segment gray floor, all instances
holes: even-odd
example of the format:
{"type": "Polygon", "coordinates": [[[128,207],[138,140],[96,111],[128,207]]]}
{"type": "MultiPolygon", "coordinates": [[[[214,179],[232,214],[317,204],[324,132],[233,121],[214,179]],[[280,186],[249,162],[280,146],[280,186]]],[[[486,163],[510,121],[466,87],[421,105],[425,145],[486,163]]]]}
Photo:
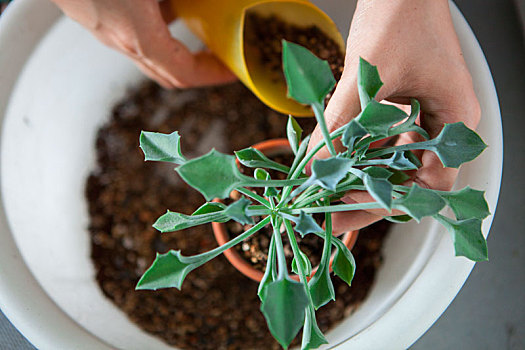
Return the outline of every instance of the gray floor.
{"type": "MultiPolygon", "coordinates": [[[[504,132],[504,148],[505,156],[502,188],[498,208],[489,239],[490,262],[477,264],[459,295],[436,323],[411,349],[477,349],[525,349],[525,254],[521,248],[525,246],[525,187],[522,183],[523,176],[520,171],[525,171],[525,137],[519,134],[525,127],[525,109],[521,104],[525,99],[525,52],[523,35],[518,9],[511,0],[456,0],[458,5],[471,25],[485,53],[494,77],[500,100],[504,132]]],[[[33,349],[0,312],[0,350],[33,349]]],[[[525,10],[525,0],[518,0],[525,10]]]]}

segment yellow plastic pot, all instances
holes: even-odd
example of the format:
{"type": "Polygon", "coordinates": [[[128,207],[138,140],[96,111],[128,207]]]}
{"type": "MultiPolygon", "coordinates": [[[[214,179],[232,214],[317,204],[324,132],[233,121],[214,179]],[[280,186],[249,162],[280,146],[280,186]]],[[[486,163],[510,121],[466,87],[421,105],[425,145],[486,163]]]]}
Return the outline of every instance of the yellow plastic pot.
{"type": "Polygon", "coordinates": [[[254,12],[263,16],[274,14],[285,21],[298,26],[306,26],[315,25],[319,28],[329,37],[339,44],[342,52],[344,52],[344,41],[332,20],[323,12],[307,0],[171,0],[173,9],[177,17],[183,19],[191,30],[219,57],[257,97],[270,107],[282,113],[297,116],[312,116],[311,108],[299,104],[287,97],[285,82],[272,79],[254,52],[245,45],[245,22],[248,13],[254,12]]]}

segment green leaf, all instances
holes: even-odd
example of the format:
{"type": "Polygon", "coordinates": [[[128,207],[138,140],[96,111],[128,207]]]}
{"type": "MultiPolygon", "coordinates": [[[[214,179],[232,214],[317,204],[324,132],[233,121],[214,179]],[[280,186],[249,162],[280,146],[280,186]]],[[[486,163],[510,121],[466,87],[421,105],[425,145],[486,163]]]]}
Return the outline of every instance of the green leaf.
{"type": "Polygon", "coordinates": [[[188,273],[207,262],[207,260],[187,262],[187,257],[182,256],[180,251],[175,251],[171,250],[164,254],[157,254],[156,259],[140,279],[136,287],[136,290],[155,290],[163,288],[170,288],[174,287],[180,290],[183,282],[188,273]]]}
{"type": "Polygon", "coordinates": [[[392,172],[384,168],[372,166],[364,169],[364,176],[362,177],[363,183],[371,196],[387,210],[391,210],[392,204],[393,187],[388,179],[392,174],[392,172]]]}
{"type": "Polygon", "coordinates": [[[383,84],[380,78],[377,67],[372,65],[364,59],[360,57],[358,71],[357,84],[358,82],[358,90],[361,103],[361,107],[364,108],[376,95],[379,90],[383,84]]]}
{"type": "Polygon", "coordinates": [[[367,144],[363,146],[356,149],[355,152],[354,157],[358,160],[362,160],[364,157],[365,159],[366,153],[367,153],[369,148],[369,144],[367,144]]]}
{"type": "Polygon", "coordinates": [[[418,101],[414,99],[411,99],[411,113],[409,117],[406,121],[401,124],[394,127],[389,131],[389,136],[392,136],[408,132],[416,132],[423,136],[427,140],[431,138],[426,131],[422,128],[415,124],[416,119],[419,114],[420,110],[420,105],[418,101]]]}
{"type": "Polygon", "coordinates": [[[193,216],[212,213],[215,212],[223,211],[226,207],[226,205],[222,203],[218,202],[208,202],[199,207],[194,213],[190,214],[193,216]]]}
{"type": "Polygon", "coordinates": [[[310,135],[307,135],[302,141],[299,146],[299,148],[291,167],[290,171],[287,178],[291,178],[290,177],[293,173],[302,160],[306,154],[310,138],[310,135]]]}
{"type": "MultiPolygon", "coordinates": [[[[392,157],[388,158],[386,163],[383,165],[385,165],[397,170],[415,170],[419,168],[417,164],[421,164],[418,159],[418,163],[413,164],[413,158],[408,155],[413,155],[413,153],[409,151],[404,152],[395,152],[392,157]]],[[[416,159],[418,158],[414,156],[416,159]]]]}
{"type": "Polygon", "coordinates": [[[271,160],[267,157],[259,150],[250,147],[239,151],[235,151],[235,154],[240,163],[246,167],[257,168],[257,167],[277,170],[286,173],[288,173],[290,169],[286,166],[271,160]]]}
{"type": "MultiPolygon", "coordinates": [[[[271,179],[270,175],[266,170],[261,168],[257,168],[254,172],[254,177],[259,180],[269,180],[271,179]]],[[[278,195],[280,191],[278,190],[274,187],[265,187],[264,194],[264,196],[269,197],[274,197],[278,195]]]]}
{"type": "Polygon", "coordinates": [[[145,156],[145,161],[161,161],[170,162],[178,164],[183,164],[186,162],[186,158],[182,155],[180,147],[180,137],[177,131],[170,134],[165,134],[153,132],[142,131],[140,135],[140,146],[145,156]]]}
{"type": "Polygon", "coordinates": [[[411,178],[411,177],[404,172],[393,169],[392,170],[393,174],[389,177],[389,180],[392,184],[397,185],[403,184],[405,182],[411,178]]]}
{"type": "Polygon", "coordinates": [[[394,207],[403,211],[419,222],[423,217],[437,214],[446,204],[444,200],[433,190],[421,188],[419,185],[413,184],[407,195],[394,201],[394,207]]]}
{"type": "Polygon", "coordinates": [[[312,216],[301,211],[298,219],[294,221],[296,223],[295,227],[295,231],[296,231],[303,237],[308,234],[311,233],[319,232],[323,231],[323,230],[317,223],[313,218],[312,216]]]}
{"type": "Polygon", "coordinates": [[[457,220],[472,219],[472,218],[483,219],[490,215],[489,207],[484,197],[484,191],[474,190],[468,186],[458,191],[442,192],[438,193],[446,202],[449,207],[453,210],[457,220]]]}
{"type": "Polygon", "coordinates": [[[456,256],[463,256],[473,261],[488,261],[487,243],[482,233],[481,228],[482,220],[477,218],[457,221],[453,220],[439,214],[434,217],[450,232],[454,245],[456,256]]]}
{"type": "Polygon", "coordinates": [[[314,275],[308,283],[313,303],[316,310],[328,303],[330,301],[335,299],[335,293],[332,281],[331,281],[328,264],[321,264],[318,269],[314,275]]]}
{"type": "Polygon", "coordinates": [[[231,204],[224,210],[224,214],[230,218],[244,225],[249,224],[253,226],[254,222],[253,218],[247,215],[246,210],[251,203],[251,201],[245,198],[241,198],[235,202],[231,204]]]}
{"type": "Polygon", "coordinates": [[[457,122],[459,123],[446,124],[439,135],[434,139],[428,142],[430,146],[429,148],[436,153],[445,167],[457,168],[462,164],[476,158],[487,146],[479,136],[477,133],[465,126],[464,122],[457,122]]]}
{"type": "Polygon", "coordinates": [[[332,90],[336,82],[328,63],[318,58],[307,49],[299,45],[282,40],[283,50],[283,69],[288,88],[288,95],[299,103],[306,104],[312,104],[318,102],[322,102],[327,94],[332,90]]]}
{"type": "Polygon", "coordinates": [[[274,281],[277,273],[275,259],[276,261],[276,250],[274,236],[272,235],[269,248],[268,254],[268,258],[266,266],[265,272],[258,287],[258,296],[263,303],[266,298],[266,292],[268,285],[274,281]]]}
{"type": "Polygon", "coordinates": [[[384,208],[390,211],[392,207],[392,196],[393,186],[388,180],[380,178],[375,178],[369,175],[363,176],[363,182],[367,190],[372,197],[384,208]]]}
{"type": "Polygon", "coordinates": [[[396,123],[408,118],[408,115],[400,109],[392,105],[382,104],[374,100],[371,100],[357,118],[357,122],[373,137],[380,136],[389,136],[389,129],[396,123]]]}
{"type": "Polygon", "coordinates": [[[328,341],[323,334],[319,328],[316,321],[315,314],[314,310],[309,306],[305,312],[305,321],[303,329],[303,336],[302,341],[301,350],[314,349],[319,347],[324,344],[328,344],[328,341]]]}
{"type": "Polygon", "coordinates": [[[276,340],[280,343],[282,347],[287,348],[299,331],[303,325],[305,317],[305,309],[308,304],[308,298],[303,284],[294,281],[288,278],[286,278],[269,283],[266,288],[266,296],[261,306],[261,310],[267,322],[270,331],[276,340]]]}
{"type": "Polygon", "coordinates": [[[356,267],[355,260],[352,254],[348,248],[343,244],[342,246],[338,244],[337,248],[332,265],[333,270],[334,274],[338,276],[350,286],[354,276],[356,267]]]}
{"type": "Polygon", "coordinates": [[[368,134],[368,132],[354,119],[348,123],[345,128],[341,140],[342,144],[351,152],[353,151],[355,143],[368,134]]]}
{"type": "Polygon", "coordinates": [[[395,216],[385,216],[384,219],[394,223],[404,223],[408,222],[413,219],[412,218],[410,215],[399,215],[395,216]]]}
{"type": "Polygon", "coordinates": [[[323,159],[317,159],[313,161],[311,168],[312,175],[308,181],[307,180],[308,185],[316,184],[325,189],[335,191],[337,185],[347,174],[352,166],[352,162],[350,159],[338,157],[323,159]]]}
{"type": "Polygon", "coordinates": [[[363,172],[377,179],[388,179],[392,176],[393,172],[387,169],[381,167],[371,166],[364,169],[363,172]]]}
{"type": "Polygon", "coordinates": [[[241,184],[242,177],[235,163],[235,157],[220,153],[214,149],[207,154],[198,158],[193,159],[178,167],[176,170],[184,181],[189,185],[197,190],[209,201],[215,198],[227,198],[232,190],[237,186],[241,184]]]}
{"type": "Polygon", "coordinates": [[[225,222],[229,220],[224,216],[222,212],[211,212],[204,214],[196,215],[195,213],[191,215],[187,215],[170,211],[168,210],[167,212],[157,219],[157,220],[153,225],[154,228],[163,233],[176,231],[199,225],[205,224],[211,222],[225,222]]]}
{"type": "Polygon", "coordinates": [[[292,266],[292,272],[299,274],[299,270],[297,264],[298,260],[300,265],[301,264],[302,269],[304,272],[306,276],[310,276],[312,272],[312,266],[310,261],[305,253],[300,250],[299,251],[299,257],[295,256],[294,257],[292,261],[291,268],[292,266]]]}
{"type": "Polygon", "coordinates": [[[302,129],[295,119],[290,115],[289,116],[289,117],[287,125],[287,137],[291,148],[294,154],[297,154],[302,135],[302,129]]]}

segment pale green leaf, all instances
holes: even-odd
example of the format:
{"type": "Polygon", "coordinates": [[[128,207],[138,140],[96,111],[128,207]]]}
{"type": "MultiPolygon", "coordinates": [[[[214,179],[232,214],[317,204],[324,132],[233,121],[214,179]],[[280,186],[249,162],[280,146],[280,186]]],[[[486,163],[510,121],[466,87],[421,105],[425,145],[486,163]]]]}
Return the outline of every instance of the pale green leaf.
{"type": "Polygon", "coordinates": [[[445,167],[457,168],[462,164],[470,161],[476,158],[487,146],[479,136],[477,133],[465,126],[464,122],[457,122],[459,123],[446,124],[439,135],[435,139],[426,142],[431,146],[427,147],[436,153],[445,167]]]}
{"type": "Polygon", "coordinates": [[[458,191],[442,192],[438,193],[446,202],[449,207],[453,210],[457,220],[472,219],[472,218],[483,219],[490,215],[489,207],[484,197],[484,191],[474,190],[468,186],[458,191]]]}
{"type": "Polygon", "coordinates": [[[473,261],[488,261],[487,243],[482,233],[481,229],[482,219],[470,219],[457,221],[438,214],[434,217],[450,232],[454,245],[456,256],[463,256],[473,261]]]}
{"type": "Polygon", "coordinates": [[[322,60],[317,57],[307,49],[299,45],[282,40],[283,50],[283,69],[288,88],[288,95],[299,103],[306,104],[312,104],[318,102],[322,102],[327,94],[332,90],[336,82],[329,65],[328,62],[322,60]]]}
{"type": "Polygon", "coordinates": [[[242,176],[237,167],[235,161],[235,157],[220,153],[214,149],[207,154],[201,157],[193,159],[178,167],[176,170],[184,181],[189,185],[197,190],[209,201],[215,198],[227,198],[232,190],[241,183],[242,176]]]}
{"type": "Polygon", "coordinates": [[[223,222],[227,221],[227,217],[224,216],[222,211],[210,212],[202,214],[197,214],[187,215],[179,213],[168,211],[160,217],[157,220],[153,225],[154,228],[163,233],[176,231],[199,225],[204,224],[211,222],[223,222]]]}
{"type": "Polygon", "coordinates": [[[368,132],[353,118],[346,126],[343,134],[341,140],[342,144],[351,152],[353,151],[355,143],[368,134],[368,132]]]}
{"type": "Polygon", "coordinates": [[[244,225],[249,224],[253,225],[254,221],[253,218],[247,215],[246,211],[248,207],[251,203],[251,201],[245,198],[240,198],[240,199],[231,204],[224,210],[224,214],[230,218],[244,225]]]}
{"type": "Polygon", "coordinates": [[[292,272],[299,274],[299,269],[297,265],[298,261],[301,266],[302,270],[305,274],[306,276],[310,276],[312,272],[312,266],[310,261],[308,257],[305,253],[300,250],[299,251],[299,255],[298,257],[294,255],[291,266],[292,268],[292,272]]]}
{"type": "Polygon", "coordinates": [[[355,272],[356,265],[355,260],[352,254],[348,248],[344,245],[337,245],[337,248],[332,265],[333,273],[338,276],[350,286],[354,276],[355,272]]]}
{"type": "Polygon", "coordinates": [[[288,278],[270,282],[265,289],[265,298],[261,305],[261,310],[267,322],[270,331],[276,340],[280,343],[282,347],[287,348],[302,327],[305,319],[305,309],[308,304],[308,299],[304,285],[288,278]]]}
{"type": "Polygon", "coordinates": [[[212,213],[215,212],[219,212],[225,209],[226,205],[222,203],[218,202],[208,202],[199,207],[194,213],[190,214],[193,216],[212,213]]]}
{"type": "Polygon", "coordinates": [[[395,216],[385,216],[384,219],[394,223],[405,223],[413,219],[412,218],[410,215],[397,215],[395,216]]]}
{"type": "Polygon", "coordinates": [[[186,158],[182,154],[180,147],[180,137],[177,131],[170,134],[165,134],[153,132],[142,131],[140,137],[140,147],[144,153],[146,161],[160,161],[171,162],[177,164],[182,164],[186,162],[186,158]]]}
{"type": "Polygon", "coordinates": [[[290,115],[288,120],[287,127],[287,137],[291,148],[294,154],[297,154],[302,135],[302,129],[295,119],[290,115]]]}
{"type": "Polygon", "coordinates": [[[359,124],[373,137],[380,136],[388,136],[390,128],[395,124],[407,118],[408,116],[404,111],[392,105],[382,104],[372,99],[356,119],[359,124]]]}
{"type": "Polygon", "coordinates": [[[351,160],[346,158],[336,157],[338,158],[318,159],[314,160],[311,167],[312,174],[307,184],[316,184],[328,190],[335,191],[337,185],[348,173],[352,165],[351,160]]]}
{"type": "Polygon", "coordinates": [[[153,263],[143,275],[137,284],[136,289],[139,290],[155,290],[163,288],[176,288],[180,290],[183,282],[188,273],[208,261],[204,259],[200,262],[191,261],[193,262],[184,261],[186,257],[182,256],[180,251],[175,251],[171,250],[164,254],[157,254],[155,261],[153,263]]]}
{"type": "Polygon", "coordinates": [[[315,349],[319,347],[324,344],[328,344],[328,341],[323,334],[319,328],[316,321],[315,315],[315,311],[309,306],[305,312],[305,321],[303,329],[303,336],[302,341],[301,350],[315,349]]]}
{"type": "Polygon", "coordinates": [[[394,207],[403,211],[419,222],[423,217],[437,214],[446,204],[444,200],[432,190],[422,188],[414,183],[408,193],[403,197],[394,201],[394,207]]]}
{"type": "Polygon", "coordinates": [[[357,81],[358,85],[358,91],[362,108],[364,108],[376,95],[379,90],[383,84],[380,78],[377,67],[372,65],[364,59],[360,57],[359,62],[357,81]]]}
{"type": "Polygon", "coordinates": [[[308,284],[314,307],[318,309],[332,300],[335,300],[335,293],[332,281],[331,281],[328,264],[321,264],[316,272],[309,282],[308,284]]]}
{"type": "Polygon", "coordinates": [[[278,275],[276,269],[277,266],[275,262],[276,258],[276,252],[274,236],[272,235],[269,248],[268,254],[268,258],[264,275],[259,284],[258,289],[258,295],[261,301],[264,301],[266,297],[266,292],[267,286],[275,280],[274,276],[278,275]]]}
{"type": "Polygon", "coordinates": [[[312,216],[301,211],[298,219],[294,221],[297,223],[296,224],[294,229],[303,237],[309,233],[322,232],[323,230],[317,223],[313,218],[312,216]]]}

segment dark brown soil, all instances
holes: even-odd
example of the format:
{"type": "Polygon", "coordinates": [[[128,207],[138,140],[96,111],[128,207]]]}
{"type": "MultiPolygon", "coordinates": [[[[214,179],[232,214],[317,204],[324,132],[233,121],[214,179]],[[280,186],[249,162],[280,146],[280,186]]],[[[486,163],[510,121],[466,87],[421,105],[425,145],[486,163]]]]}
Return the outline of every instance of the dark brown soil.
{"type": "MultiPolygon", "coordinates": [[[[96,143],[98,168],[89,178],[86,187],[86,194],[89,204],[92,257],[97,273],[96,278],[105,295],[109,298],[143,329],[163,339],[168,343],[184,349],[269,349],[278,347],[268,331],[263,316],[259,311],[260,303],[257,294],[257,284],[239,273],[221,256],[191,273],[184,283],[182,290],[134,291],[139,278],[155,257],[156,252],[165,252],[170,249],[181,249],[186,256],[208,250],[216,246],[210,226],[197,227],[170,234],[161,235],[150,226],[167,209],[189,214],[205,201],[200,194],[186,186],[175,174],[172,164],[144,162],[138,143],[140,129],[167,133],[178,129],[182,136],[182,150],[189,157],[204,154],[213,146],[224,152],[244,148],[268,138],[285,137],[286,117],[268,109],[239,83],[221,87],[178,91],[166,91],[149,82],[132,91],[115,107],[110,121],[99,131],[96,143]]],[[[325,331],[353,311],[364,299],[373,281],[375,272],[380,263],[380,248],[386,229],[379,227],[361,235],[353,251],[359,269],[351,289],[334,277],[337,300],[318,311],[319,326],[325,331]]],[[[300,121],[307,132],[313,129],[315,122],[311,119],[300,121]]]]}
{"type": "Polygon", "coordinates": [[[318,27],[314,25],[302,27],[291,25],[274,15],[264,16],[254,13],[248,13],[245,23],[245,41],[246,45],[253,49],[257,50],[261,62],[269,68],[269,70],[276,73],[276,79],[283,79],[282,74],[282,39],[298,44],[307,48],[320,58],[328,61],[337,82],[340,78],[343,70],[344,62],[344,55],[335,41],[325,35],[318,27]]]}

